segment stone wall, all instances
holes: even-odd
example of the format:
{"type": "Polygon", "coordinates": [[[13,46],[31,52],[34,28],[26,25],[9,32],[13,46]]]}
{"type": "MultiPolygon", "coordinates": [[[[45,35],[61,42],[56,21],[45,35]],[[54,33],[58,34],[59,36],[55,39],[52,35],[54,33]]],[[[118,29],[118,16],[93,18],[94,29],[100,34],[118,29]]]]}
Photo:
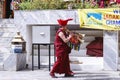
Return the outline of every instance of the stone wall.
{"type": "Polygon", "coordinates": [[[0,70],[3,70],[3,64],[4,60],[8,57],[11,52],[11,41],[15,35],[17,30],[17,28],[15,24],[14,25],[14,20],[12,19],[0,19],[0,70]]]}

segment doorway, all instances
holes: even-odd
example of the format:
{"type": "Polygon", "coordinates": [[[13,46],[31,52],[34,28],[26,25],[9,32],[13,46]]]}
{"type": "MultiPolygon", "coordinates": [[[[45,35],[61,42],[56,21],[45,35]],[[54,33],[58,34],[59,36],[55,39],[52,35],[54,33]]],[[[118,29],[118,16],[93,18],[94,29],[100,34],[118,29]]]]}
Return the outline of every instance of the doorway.
{"type": "Polygon", "coordinates": [[[1,17],[0,18],[13,18],[14,17],[13,10],[11,8],[11,4],[12,0],[5,0],[1,1],[1,17]]]}

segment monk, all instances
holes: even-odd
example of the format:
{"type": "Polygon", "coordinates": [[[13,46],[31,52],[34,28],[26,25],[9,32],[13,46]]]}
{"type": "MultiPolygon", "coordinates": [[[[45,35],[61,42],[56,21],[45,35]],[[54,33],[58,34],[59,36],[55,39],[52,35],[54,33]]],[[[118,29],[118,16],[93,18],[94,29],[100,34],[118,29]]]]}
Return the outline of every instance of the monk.
{"type": "Polygon", "coordinates": [[[57,76],[55,76],[55,73],[61,74],[65,74],[65,77],[73,77],[74,75],[75,74],[71,71],[70,66],[69,53],[71,53],[71,49],[68,45],[67,42],[69,42],[69,41],[72,36],[71,34],[68,34],[66,30],[67,30],[67,25],[68,21],[74,20],[72,19],[68,19],[64,20],[60,19],[58,20],[57,20],[59,24],[60,27],[56,33],[55,40],[54,44],[55,42],[55,50],[57,59],[53,66],[52,70],[50,72],[50,76],[53,78],[57,78],[57,76]]]}

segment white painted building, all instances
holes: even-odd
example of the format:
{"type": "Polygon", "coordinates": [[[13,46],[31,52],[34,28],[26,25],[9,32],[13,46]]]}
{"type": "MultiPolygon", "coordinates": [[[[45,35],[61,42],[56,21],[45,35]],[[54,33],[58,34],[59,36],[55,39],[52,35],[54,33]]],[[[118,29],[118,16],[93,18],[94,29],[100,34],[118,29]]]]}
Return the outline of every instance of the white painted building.
{"type": "MultiPolygon", "coordinates": [[[[46,41],[45,44],[49,38],[52,37],[53,40],[54,38],[54,34],[50,35],[49,32],[55,32],[58,28],[59,27],[57,21],[57,19],[61,18],[62,19],[71,18],[69,17],[73,18],[73,21],[69,22],[68,24],[69,29],[72,30],[86,34],[85,39],[84,37],[85,41],[81,46],[80,51],[78,51],[72,50],[71,54],[70,55],[70,60],[72,61],[83,62],[83,64],[76,64],[71,63],[71,68],[74,70],[115,70],[115,71],[119,69],[119,31],[107,31],[99,30],[87,29],[83,29],[79,27],[79,21],[78,17],[77,10],[43,10],[27,11],[23,11],[17,10],[19,11],[15,11],[15,13],[13,21],[15,31],[13,32],[15,33],[18,31],[20,31],[22,35],[26,42],[27,58],[27,64],[31,64],[31,60],[32,46],[33,43],[40,43],[43,41],[46,41]],[[86,54],[86,47],[89,43],[95,39],[95,37],[103,37],[103,57],[90,57],[87,55],[86,54]],[[42,34],[47,36],[45,39],[45,40],[41,40],[40,35],[42,34]],[[49,28],[53,28],[51,31],[49,28]],[[48,27],[49,27],[48,30],[47,27],[48,27]],[[41,42],[39,42],[40,40],[41,42]]],[[[46,46],[42,46],[41,49],[41,60],[40,58],[41,65],[48,65],[49,61],[48,56],[49,56],[48,51],[48,47],[46,46]]],[[[36,57],[34,58],[35,66],[39,65],[38,64],[37,53],[37,46],[35,46],[35,50],[34,52],[36,57]]],[[[51,57],[51,62],[53,65],[54,61],[54,47],[52,44],[51,57]]],[[[3,19],[2,21],[4,21],[3,19]]],[[[48,42],[50,42],[49,40],[48,42]]],[[[42,38],[44,39],[43,37],[42,38]]]]}

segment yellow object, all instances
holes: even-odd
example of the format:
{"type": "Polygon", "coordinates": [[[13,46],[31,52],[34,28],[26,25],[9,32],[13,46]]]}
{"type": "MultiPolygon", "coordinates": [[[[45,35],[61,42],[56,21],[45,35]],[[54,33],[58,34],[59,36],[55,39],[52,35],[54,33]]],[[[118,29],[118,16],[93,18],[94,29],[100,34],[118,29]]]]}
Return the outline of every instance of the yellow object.
{"type": "Polygon", "coordinates": [[[83,62],[75,61],[70,61],[71,64],[83,64],[83,62]]]}
{"type": "Polygon", "coordinates": [[[120,30],[120,9],[118,8],[108,8],[104,9],[78,9],[78,13],[79,17],[80,25],[81,28],[90,28],[95,29],[110,30],[120,30]]]}

